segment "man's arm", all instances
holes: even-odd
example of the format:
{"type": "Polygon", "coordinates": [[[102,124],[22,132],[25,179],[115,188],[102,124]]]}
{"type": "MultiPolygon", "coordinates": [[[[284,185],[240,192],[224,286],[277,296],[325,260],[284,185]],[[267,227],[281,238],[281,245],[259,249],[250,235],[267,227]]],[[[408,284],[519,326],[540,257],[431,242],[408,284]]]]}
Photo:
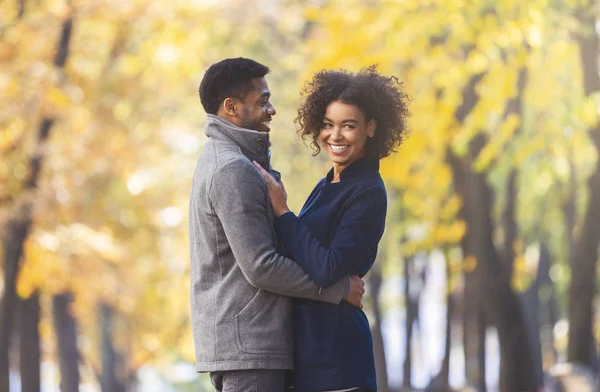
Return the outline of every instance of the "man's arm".
{"type": "Polygon", "coordinates": [[[292,260],[279,255],[275,249],[271,224],[267,218],[266,204],[269,203],[266,185],[257,169],[248,161],[241,159],[235,159],[215,171],[210,191],[213,203],[234,256],[248,282],[258,288],[283,295],[309,299],[336,304],[340,303],[343,297],[350,292],[349,279],[347,275],[327,289],[322,289],[292,260]]]}

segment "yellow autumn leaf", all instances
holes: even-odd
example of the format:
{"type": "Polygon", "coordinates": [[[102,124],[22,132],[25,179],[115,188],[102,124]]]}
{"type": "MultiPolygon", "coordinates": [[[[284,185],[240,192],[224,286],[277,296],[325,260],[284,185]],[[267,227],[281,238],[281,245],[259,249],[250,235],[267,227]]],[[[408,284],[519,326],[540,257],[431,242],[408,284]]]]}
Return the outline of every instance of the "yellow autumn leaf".
{"type": "Polygon", "coordinates": [[[58,88],[54,87],[50,87],[46,92],[46,100],[49,104],[58,109],[65,109],[68,105],[72,103],[71,99],[65,94],[65,92],[58,88]]]}

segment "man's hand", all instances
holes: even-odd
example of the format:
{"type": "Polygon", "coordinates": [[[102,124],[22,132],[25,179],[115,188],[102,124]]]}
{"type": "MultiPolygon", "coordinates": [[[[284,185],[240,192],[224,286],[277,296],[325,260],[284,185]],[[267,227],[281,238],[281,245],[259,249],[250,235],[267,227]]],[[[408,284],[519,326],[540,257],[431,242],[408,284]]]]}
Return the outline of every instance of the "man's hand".
{"type": "Polygon", "coordinates": [[[344,298],[345,301],[358,308],[361,309],[363,308],[362,303],[362,298],[365,291],[364,287],[365,285],[363,280],[359,277],[353,274],[350,278],[350,288],[349,292],[348,297],[344,298]]]}

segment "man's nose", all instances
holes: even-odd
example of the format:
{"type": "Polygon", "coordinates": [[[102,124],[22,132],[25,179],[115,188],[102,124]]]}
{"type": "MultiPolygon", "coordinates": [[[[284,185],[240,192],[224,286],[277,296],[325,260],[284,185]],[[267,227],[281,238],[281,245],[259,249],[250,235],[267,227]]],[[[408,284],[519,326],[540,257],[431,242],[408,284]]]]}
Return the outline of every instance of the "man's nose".
{"type": "Polygon", "coordinates": [[[267,113],[272,116],[274,116],[276,114],[276,110],[274,106],[271,104],[270,104],[267,109],[267,113]]]}

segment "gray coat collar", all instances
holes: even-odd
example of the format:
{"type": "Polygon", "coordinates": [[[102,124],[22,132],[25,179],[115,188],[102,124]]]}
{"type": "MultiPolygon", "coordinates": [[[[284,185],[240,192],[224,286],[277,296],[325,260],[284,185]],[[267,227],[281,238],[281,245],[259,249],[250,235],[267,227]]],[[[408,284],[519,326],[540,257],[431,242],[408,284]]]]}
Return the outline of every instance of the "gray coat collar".
{"type": "Polygon", "coordinates": [[[268,150],[269,146],[269,137],[268,133],[242,128],[216,115],[208,114],[206,124],[205,133],[209,138],[213,138],[217,140],[232,142],[240,148],[242,152],[248,159],[257,161],[263,167],[268,170],[269,166],[268,150]]]}

